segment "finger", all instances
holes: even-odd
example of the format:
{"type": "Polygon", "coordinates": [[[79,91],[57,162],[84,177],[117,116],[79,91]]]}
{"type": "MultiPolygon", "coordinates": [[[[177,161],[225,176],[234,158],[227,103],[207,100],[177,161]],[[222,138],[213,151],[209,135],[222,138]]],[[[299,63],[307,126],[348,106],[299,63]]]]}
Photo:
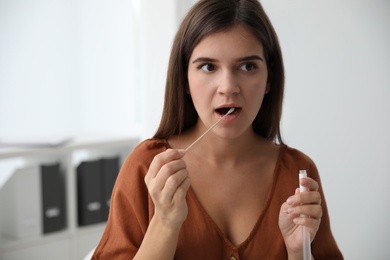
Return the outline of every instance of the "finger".
{"type": "Polygon", "coordinates": [[[321,222],[321,219],[317,219],[306,217],[296,217],[298,218],[294,218],[293,221],[296,225],[300,225],[308,227],[311,231],[311,237],[315,238],[313,236],[317,231],[321,222]]]}
{"type": "Polygon", "coordinates": [[[299,217],[299,215],[295,214],[292,212],[290,212],[290,207],[287,202],[286,202],[282,204],[279,215],[279,218],[286,218],[291,221],[295,218],[299,217]]]}
{"type": "Polygon", "coordinates": [[[297,202],[300,204],[321,204],[321,194],[317,191],[311,191],[309,192],[304,192],[300,193],[297,199],[297,202]]]}
{"type": "Polygon", "coordinates": [[[161,203],[164,204],[171,204],[176,194],[179,190],[181,186],[186,179],[190,179],[188,177],[188,172],[184,169],[183,169],[168,177],[163,188],[161,192],[161,203]]]}
{"type": "Polygon", "coordinates": [[[286,207],[290,207],[288,208],[295,207],[300,205],[309,204],[321,204],[321,194],[317,191],[310,191],[300,192],[300,188],[297,188],[294,195],[290,196],[286,201],[286,207]]]}
{"type": "Polygon", "coordinates": [[[148,173],[145,177],[145,181],[149,181],[151,179],[155,178],[155,177],[159,171],[162,166],[171,161],[174,160],[181,158],[184,156],[184,150],[168,149],[167,150],[161,153],[156,155],[153,159],[149,167],[148,173]]]}
{"type": "Polygon", "coordinates": [[[176,159],[178,160],[171,161],[162,166],[159,171],[155,178],[155,181],[158,183],[164,184],[160,187],[162,190],[169,177],[171,176],[182,170],[186,169],[186,165],[184,160],[180,159],[176,159]]]}
{"type": "Polygon", "coordinates": [[[309,191],[317,191],[319,186],[317,182],[311,178],[307,177],[300,179],[300,185],[301,185],[309,189],[309,191]]]}
{"type": "Polygon", "coordinates": [[[293,206],[301,204],[300,203],[300,196],[299,198],[300,193],[300,189],[298,188],[295,189],[295,193],[294,195],[289,197],[286,201],[286,202],[289,206],[293,206]]]}
{"type": "Polygon", "coordinates": [[[289,197],[286,202],[291,207],[300,206],[298,205],[307,204],[321,204],[321,196],[319,192],[317,191],[311,191],[307,192],[302,192],[289,197]]]}
{"type": "Polygon", "coordinates": [[[174,195],[174,198],[172,198],[176,201],[184,201],[186,197],[188,190],[191,185],[191,179],[187,176],[178,187],[174,195]]]}
{"type": "MultiPolygon", "coordinates": [[[[179,159],[179,160],[172,161],[167,163],[168,164],[163,165],[155,178],[147,180],[146,182],[149,192],[152,197],[152,198],[156,198],[160,197],[159,193],[161,193],[167,184],[168,180],[171,180],[168,182],[175,182],[176,177],[171,178],[171,176],[177,175],[180,171],[185,171],[185,176],[187,176],[186,166],[184,160],[179,159]]],[[[176,184],[172,183],[174,184],[169,184],[170,186],[174,186],[176,184]]]]}
{"type": "Polygon", "coordinates": [[[287,213],[293,215],[297,215],[305,217],[306,216],[310,218],[317,219],[321,219],[322,215],[322,209],[321,205],[315,204],[317,205],[313,205],[309,204],[311,205],[303,205],[295,207],[288,207],[287,209],[287,213]]]}

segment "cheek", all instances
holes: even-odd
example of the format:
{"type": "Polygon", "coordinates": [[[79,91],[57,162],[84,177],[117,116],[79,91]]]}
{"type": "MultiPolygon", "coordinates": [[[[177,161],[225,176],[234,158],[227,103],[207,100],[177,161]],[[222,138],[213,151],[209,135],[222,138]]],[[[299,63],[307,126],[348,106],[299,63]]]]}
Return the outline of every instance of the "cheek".
{"type": "Polygon", "coordinates": [[[193,85],[189,87],[191,97],[195,107],[197,110],[204,106],[204,105],[208,103],[210,104],[209,95],[206,94],[205,91],[201,90],[203,89],[201,88],[193,85]]]}
{"type": "Polygon", "coordinates": [[[195,105],[198,103],[210,102],[205,100],[209,99],[212,91],[212,90],[209,79],[208,81],[199,76],[192,75],[191,73],[188,73],[188,88],[189,94],[190,94],[195,105]]]}
{"type": "Polygon", "coordinates": [[[257,113],[261,106],[262,105],[266,90],[266,83],[262,84],[258,84],[246,92],[246,96],[247,100],[251,100],[249,102],[253,108],[256,113],[257,113]]]}
{"type": "Polygon", "coordinates": [[[256,78],[246,82],[247,86],[247,93],[254,96],[263,96],[265,93],[267,87],[267,83],[265,79],[264,81],[264,77],[260,77],[262,78],[256,78]]]}
{"type": "Polygon", "coordinates": [[[191,81],[189,78],[188,92],[191,97],[192,100],[196,110],[197,110],[197,112],[202,105],[202,101],[203,103],[206,98],[205,95],[202,94],[201,86],[194,81],[191,81]]]}
{"type": "Polygon", "coordinates": [[[188,72],[188,76],[187,74],[188,80],[188,87],[187,87],[189,94],[193,95],[194,94],[196,93],[199,88],[200,83],[198,77],[195,76],[194,73],[188,72]]]}

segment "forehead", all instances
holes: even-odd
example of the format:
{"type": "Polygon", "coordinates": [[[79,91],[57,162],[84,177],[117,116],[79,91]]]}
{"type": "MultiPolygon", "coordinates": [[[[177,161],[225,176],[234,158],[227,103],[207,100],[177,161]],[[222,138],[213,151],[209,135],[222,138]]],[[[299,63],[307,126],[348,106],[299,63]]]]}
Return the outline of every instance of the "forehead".
{"type": "Polygon", "coordinates": [[[190,60],[193,60],[195,57],[202,56],[212,57],[210,58],[221,56],[225,57],[236,56],[240,57],[250,55],[258,55],[263,57],[263,48],[262,44],[258,38],[249,30],[242,26],[236,26],[224,31],[212,33],[205,36],[195,47],[192,53],[190,60]]]}

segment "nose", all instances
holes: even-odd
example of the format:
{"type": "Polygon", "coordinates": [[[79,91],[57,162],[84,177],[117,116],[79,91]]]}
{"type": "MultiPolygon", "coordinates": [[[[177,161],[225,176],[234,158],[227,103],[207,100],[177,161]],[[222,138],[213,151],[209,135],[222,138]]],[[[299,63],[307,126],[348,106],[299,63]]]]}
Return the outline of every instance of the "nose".
{"type": "Polygon", "coordinates": [[[235,76],[234,73],[230,72],[224,72],[223,74],[222,72],[220,79],[219,78],[218,88],[217,90],[219,95],[235,95],[239,93],[240,92],[240,88],[235,76]]]}

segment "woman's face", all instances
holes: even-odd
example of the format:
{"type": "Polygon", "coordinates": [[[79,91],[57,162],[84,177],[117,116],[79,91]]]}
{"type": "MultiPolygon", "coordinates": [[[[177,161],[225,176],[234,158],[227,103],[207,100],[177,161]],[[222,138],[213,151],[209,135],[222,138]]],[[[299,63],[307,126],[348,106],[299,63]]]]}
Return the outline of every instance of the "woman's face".
{"type": "Polygon", "coordinates": [[[232,107],[236,110],[224,119],[213,131],[218,134],[226,138],[234,138],[252,130],[252,124],[260,109],[267,86],[267,80],[268,72],[261,42],[248,30],[241,26],[235,26],[227,31],[210,34],[202,39],[195,47],[190,58],[188,66],[188,71],[189,91],[196,109],[199,116],[198,124],[202,124],[206,129],[214,123],[232,107]]]}

